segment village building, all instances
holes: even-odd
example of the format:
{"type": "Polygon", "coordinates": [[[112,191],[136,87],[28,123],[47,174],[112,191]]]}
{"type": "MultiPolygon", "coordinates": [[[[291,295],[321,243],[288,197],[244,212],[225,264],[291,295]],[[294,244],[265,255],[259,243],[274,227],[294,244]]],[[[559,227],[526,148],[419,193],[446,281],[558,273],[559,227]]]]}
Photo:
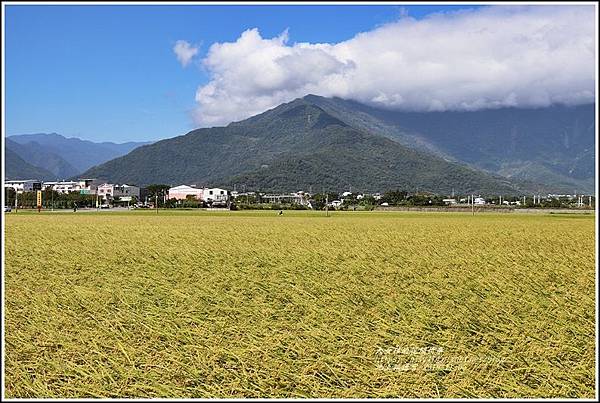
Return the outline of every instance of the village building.
{"type": "Polygon", "coordinates": [[[204,189],[186,185],[180,185],[175,187],[168,189],[168,198],[171,199],[182,200],[186,200],[190,196],[197,200],[203,200],[204,189]]]}
{"type": "Polygon", "coordinates": [[[105,183],[98,186],[97,191],[98,196],[105,200],[120,198],[124,201],[132,200],[133,197],[140,198],[140,188],[136,186],[125,184],[120,185],[114,184],[105,183]]]}
{"type": "Polygon", "coordinates": [[[293,193],[285,194],[269,194],[261,195],[261,199],[267,203],[271,203],[284,204],[288,203],[291,204],[296,204],[306,206],[309,204],[309,195],[301,191],[293,193]]]}
{"type": "Polygon", "coordinates": [[[34,191],[41,190],[42,188],[42,182],[38,180],[32,179],[25,180],[9,180],[4,182],[4,188],[11,188],[18,193],[34,191]]]}
{"type": "Polygon", "coordinates": [[[42,183],[42,188],[46,190],[50,189],[55,191],[59,193],[67,194],[73,192],[78,192],[81,194],[95,194],[97,189],[96,180],[87,178],[85,179],[80,179],[76,181],[47,181],[42,183]]]}
{"type": "Polygon", "coordinates": [[[219,188],[204,188],[203,193],[202,200],[212,205],[217,204],[221,204],[226,205],[229,201],[230,195],[228,190],[223,189],[219,188]]]}

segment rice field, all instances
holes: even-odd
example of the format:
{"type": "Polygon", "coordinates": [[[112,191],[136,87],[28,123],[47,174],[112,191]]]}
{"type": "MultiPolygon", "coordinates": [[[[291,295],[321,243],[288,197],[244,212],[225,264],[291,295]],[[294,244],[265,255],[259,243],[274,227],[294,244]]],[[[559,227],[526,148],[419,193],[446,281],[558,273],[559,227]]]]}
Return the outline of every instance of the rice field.
{"type": "Polygon", "coordinates": [[[564,397],[595,398],[595,249],[594,216],[494,214],[355,212],[342,213],[286,212],[282,217],[273,212],[154,212],[6,214],[4,284],[5,396],[10,398],[77,397],[280,397],[385,398],[564,397]]]}

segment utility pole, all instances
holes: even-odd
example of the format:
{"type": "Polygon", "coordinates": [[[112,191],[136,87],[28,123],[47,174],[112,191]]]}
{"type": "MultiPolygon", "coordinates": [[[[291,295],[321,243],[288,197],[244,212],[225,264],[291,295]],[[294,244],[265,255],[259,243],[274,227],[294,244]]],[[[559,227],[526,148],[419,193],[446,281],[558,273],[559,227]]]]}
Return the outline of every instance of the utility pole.
{"type": "Polygon", "coordinates": [[[325,208],[327,218],[328,216],[328,193],[326,193],[326,203],[325,208]]]}
{"type": "Polygon", "coordinates": [[[590,195],[588,199],[589,206],[591,209],[592,205],[592,198],[590,195]]]}
{"type": "Polygon", "coordinates": [[[471,198],[472,214],[474,217],[474,196],[472,193],[471,198]]]}
{"type": "Polygon", "coordinates": [[[155,194],[155,204],[156,214],[158,214],[158,191],[156,191],[155,194]]]}

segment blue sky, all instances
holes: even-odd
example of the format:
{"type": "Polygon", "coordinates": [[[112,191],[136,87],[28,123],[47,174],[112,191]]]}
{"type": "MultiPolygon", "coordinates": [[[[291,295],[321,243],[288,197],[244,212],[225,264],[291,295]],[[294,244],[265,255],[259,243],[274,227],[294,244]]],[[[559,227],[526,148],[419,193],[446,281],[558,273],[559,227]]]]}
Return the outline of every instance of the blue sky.
{"type": "Polygon", "coordinates": [[[199,63],[214,42],[233,42],[247,29],[258,28],[263,38],[272,38],[289,28],[289,42],[336,43],[353,38],[357,33],[369,31],[396,20],[404,13],[418,19],[432,13],[475,7],[471,6],[365,6],[352,5],[322,6],[172,6],[156,5],[134,6],[40,6],[8,5],[5,9],[5,80],[5,133],[9,135],[29,133],[50,132],[97,141],[133,141],[156,140],[183,134],[198,126],[191,118],[191,111],[197,107],[194,97],[197,89],[211,80],[208,73],[199,63]],[[174,56],[173,47],[177,40],[185,40],[200,46],[197,62],[184,69],[174,56]]]}

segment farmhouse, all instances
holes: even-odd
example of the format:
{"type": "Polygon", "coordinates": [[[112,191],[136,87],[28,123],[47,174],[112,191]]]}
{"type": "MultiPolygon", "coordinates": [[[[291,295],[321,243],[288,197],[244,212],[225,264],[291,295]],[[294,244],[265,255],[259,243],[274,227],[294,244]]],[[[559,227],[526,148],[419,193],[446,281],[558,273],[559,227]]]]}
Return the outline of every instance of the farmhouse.
{"type": "Polygon", "coordinates": [[[203,194],[202,199],[206,202],[212,204],[226,204],[229,200],[230,195],[228,190],[223,189],[219,188],[203,188],[203,194]]]}

